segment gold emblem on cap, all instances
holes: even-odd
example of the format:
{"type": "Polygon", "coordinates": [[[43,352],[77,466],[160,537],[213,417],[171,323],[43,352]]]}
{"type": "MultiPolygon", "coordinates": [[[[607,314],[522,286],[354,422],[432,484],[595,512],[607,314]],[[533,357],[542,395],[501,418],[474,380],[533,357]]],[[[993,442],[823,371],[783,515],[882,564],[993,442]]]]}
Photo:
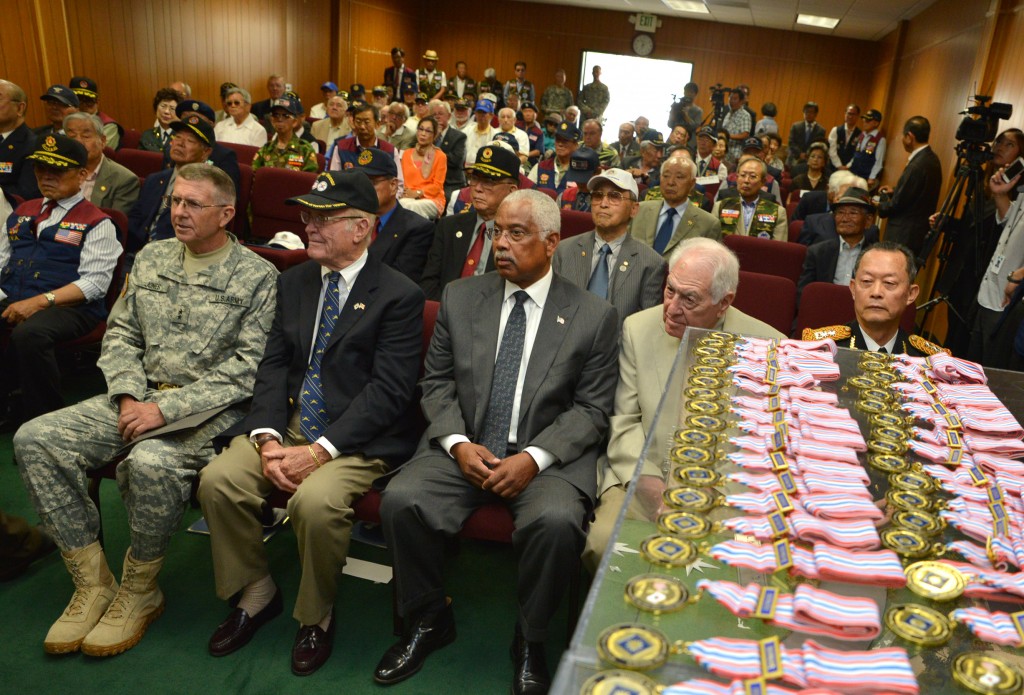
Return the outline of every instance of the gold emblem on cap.
{"type": "Polygon", "coordinates": [[[373,156],[371,152],[367,149],[364,149],[358,156],[358,163],[364,166],[372,162],[373,156]]]}
{"type": "Polygon", "coordinates": [[[926,560],[914,563],[905,569],[908,588],[916,594],[925,598],[941,602],[953,600],[962,595],[966,586],[966,578],[957,569],[949,565],[938,562],[926,560]]]}
{"type": "Polygon", "coordinates": [[[488,147],[482,151],[481,156],[482,161],[486,162],[492,159],[493,153],[492,149],[488,147]]]}
{"type": "Polygon", "coordinates": [[[697,556],[698,552],[696,546],[688,540],[663,534],[647,537],[640,545],[641,554],[646,561],[667,568],[675,568],[684,567],[692,562],[697,556]]]}
{"type": "Polygon", "coordinates": [[[993,654],[981,652],[970,652],[961,654],[954,658],[952,668],[953,677],[958,683],[973,692],[983,695],[1014,695],[1020,693],[1024,687],[1024,678],[1018,670],[993,654]]]}
{"type": "Polygon", "coordinates": [[[634,670],[646,670],[660,667],[667,661],[669,650],[668,640],[663,633],[653,628],[635,624],[617,624],[605,629],[598,637],[597,651],[602,660],[621,667],[634,670]]]}
{"type": "Polygon", "coordinates": [[[677,611],[686,606],[688,599],[689,593],[685,585],[676,578],[665,575],[652,573],[639,575],[630,579],[624,590],[625,596],[628,602],[637,608],[655,614],[669,613],[677,611]]]}
{"type": "Polygon", "coordinates": [[[621,694],[642,695],[657,695],[660,691],[660,686],[654,681],[639,673],[615,669],[601,671],[588,678],[581,687],[580,695],[617,695],[621,694]]]}
{"type": "Polygon", "coordinates": [[[45,139],[42,145],[42,149],[48,152],[54,152],[58,149],[56,140],[52,135],[48,135],[45,139]]]}
{"type": "Polygon", "coordinates": [[[200,108],[198,102],[192,102],[191,107],[193,108],[190,110],[196,111],[200,108]]]}
{"type": "Polygon", "coordinates": [[[952,634],[952,625],[946,616],[934,609],[920,605],[908,604],[898,604],[889,608],[885,613],[884,620],[887,627],[898,636],[908,641],[921,646],[932,647],[940,645],[946,642],[952,634]]]}

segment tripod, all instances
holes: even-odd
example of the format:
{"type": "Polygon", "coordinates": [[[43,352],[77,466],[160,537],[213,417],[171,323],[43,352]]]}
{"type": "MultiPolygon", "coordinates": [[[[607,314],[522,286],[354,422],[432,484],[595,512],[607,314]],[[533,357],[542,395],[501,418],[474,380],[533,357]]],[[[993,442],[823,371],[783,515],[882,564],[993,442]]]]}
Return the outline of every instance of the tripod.
{"type": "MultiPolygon", "coordinates": [[[[939,210],[937,220],[926,236],[916,263],[919,268],[923,266],[936,244],[940,244],[937,258],[939,264],[935,282],[928,300],[918,307],[918,311],[925,311],[918,324],[918,333],[931,340],[935,339],[933,332],[924,333],[923,328],[934,307],[943,303],[962,323],[965,319],[958,313],[949,300],[949,293],[956,286],[964,269],[964,254],[960,238],[964,230],[963,225],[950,225],[951,221],[961,222],[969,216],[968,237],[973,239],[975,266],[983,262],[983,254],[979,252],[983,237],[984,215],[984,165],[993,157],[989,143],[962,142],[957,144],[958,164],[956,177],[939,210]],[[953,218],[959,208],[961,217],[953,218]]],[[[984,268],[970,268],[974,277],[979,277],[984,268]]]]}

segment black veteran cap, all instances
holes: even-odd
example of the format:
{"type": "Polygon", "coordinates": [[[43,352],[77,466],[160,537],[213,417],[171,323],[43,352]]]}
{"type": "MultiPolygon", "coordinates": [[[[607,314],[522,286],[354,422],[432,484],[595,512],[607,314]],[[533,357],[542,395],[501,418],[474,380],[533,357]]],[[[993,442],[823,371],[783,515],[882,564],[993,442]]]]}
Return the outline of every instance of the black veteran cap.
{"type": "Polygon", "coordinates": [[[498,179],[507,178],[518,179],[518,173],[521,165],[519,157],[510,149],[498,146],[486,145],[478,150],[475,164],[471,167],[474,174],[483,178],[498,179]]]}
{"type": "Polygon", "coordinates": [[[760,138],[755,136],[747,137],[743,142],[742,151],[751,150],[763,151],[764,146],[760,138]]]}
{"type": "MultiPolygon", "coordinates": [[[[294,205],[299,204],[315,210],[334,210],[346,208],[352,208],[375,214],[379,206],[378,198],[374,187],[367,174],[362,170],[353,168],[348,170],[327,172],[319,175],[309,193],[286,200],[286,204],[294,205]]],[[[364,150],[360,157],[368,151],[364,150]]]]}
{"type": "Polygon", "coordinates": [[[366,91],[366,89],[364,85],[360,83],[355,83],[350,86],[348,91],[352,98],[364,98],[366,91]]]}
{"type": "Polygon", "coordinates": [[[387,95],[387,88],[383,85],[378,85],[373,88],[373,95],[378,96],[387,95]]]}
{"type": "Polygon", "coordinates": [[[524,100],[520,106],[520,111],[524,110],[529,109],[537,112],[538,110],[534,102],[528,100],[524,100]]]}
{"type": "Polygon", "coordinates": [[[578,183],[585,183],[589,181],[599,167],[599,158],[598,153],[593,149],[585,146],[577,149],[571,156],[569,169],[566,174],[568,181],[578,183]]]}
{"type": "Polygon", "coordinates": [[[515,152],[519,152],[519,145],[517,140],[513,134],[508,132],[504,132],[497,133],[492,140],[504,142],[510,146],[515,152]]]}
{"type": "Polygon", "coordinates": [[[357,157],[357,167],[369,176],[380,176],[397,177],[397,167],[393,156],[380,149],[371,147],[363,149],[357,157]]]}
{"type": "Polygon", "coordinates": [[[283,109],[293,116],[299,115],[302,111],[301,103],[295,98],[285,96],[271,100],[270,105],[271,111],[276,108],[280,108],[283,109]]]}
{"type": "Polygon", "coordinates": [[[882,114],[879,110],[875,109],[870,109],[865,112],[861,118],[864,120],[871,120],[882,121],[882,114]]]}
{"type": "Polygon", "coordinates": [[[580,139],[580,133],[579,129],[575,124],[568,121],[564,121],[557,127],[555,134],[555,138],[576,141],[580,139]]]}
{"type": "Polygon", "coordinates": [[[170,123],[170,129],[175,132],[188,132],[194,135],[208,147],[212,147],[215,141],[214,127],[211,123],[196,113],[190,113],[181,120],[170,123]]]}
{"type": "Polygon", "coordinates": [[[88,77],[82,76],[74,76],[69,82],[69,86],[75,94],[82,98],[96,100],[98,97],[98,87],[95,81],[88,77]]]}
{"type": "Polygon", "coordinates": [[[704,126],[699,129],[696,133],[697,137],[706,137],[712,140],[717,140],[717,135],[713,127],[709,126],[704,126]]]}
{"type": "Polygon", "coordinates": [[[186,113],[197,113],[212,123],[215,119],[214,111],[209,105],[202,101],[191,99],[187,99],[178,103],[176,107],[176,114],[179,119],[183,117],[186,113]]]}
{"type": "Polygon", "coordinates": [[[81,168],[86,166],[88,156],[85,148],[81,143],[66,136],[58,134],[48,135],[37,141],[37,150],[25,158],[50,167],[64,169],[81,168]]]}
{"type": "Polygon", "coordinates": [[[839,199],[832,204],[833,213],[841,206],[857,206],[873,214],[876,210],[868,191],[856,187],[852,187],[847,189],[839,199]]]}
{"type": "Polygon", "coordinates": [[[59,84],[50,86],[44,95],[39,98],[42,100],[55,100],[67,106],[72,106],[77,108],[79,104],[78,96],[69,88],[59,84]]]}

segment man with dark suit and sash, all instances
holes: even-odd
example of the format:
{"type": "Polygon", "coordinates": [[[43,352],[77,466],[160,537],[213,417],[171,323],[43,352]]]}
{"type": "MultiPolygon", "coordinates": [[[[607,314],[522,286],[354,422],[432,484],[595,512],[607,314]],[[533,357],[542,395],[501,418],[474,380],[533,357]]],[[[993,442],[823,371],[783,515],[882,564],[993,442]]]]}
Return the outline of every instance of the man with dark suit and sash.
{"type": "Polygon", "coordinates": [[[560,216],[556,203],[539,191],[523,190],[508,196],[499,208],[491,235],[497,272],[460,280],[446,286],[426,363],[421,406],[429,424],[417,452],[385,490],[381,512],[385,535],[394,555],[398,608],[407,625],[403,637],[383,655],[373,676],[378,683],[394,684],[418,673],[429,653],[455,640],[454,615],[442,583],[444,537],[456,534],[476,507],[497,502],[508,506],[515,520],[514,544],[519,564],[512,693],[546,693],[550,684],[543,643],[570,576],[576,570],[596,489],[596,463],[605,436],[615,388],[618,321],[611,305],[551,272],[551,259],[559,239],[560,216]]]}
{"type": "Polygon", "coordinates": [[[378,202],[372,183],[362,171],[322,173],[309,193],[287,201],[301,206],[309,242],[310,261],[280,275],[277,307],[263,359],[257,372],[252,407],[246,419],[229,433],[238,435],[204,472],[198,494],[209,526],[217,593],[223,600],[240,593],[239,603],[209,639],[209,652],[224,657],[248,643],[257,629],[282,611],[282,595],[271,577],[262,538],[261,513],[266,498],[276,489],[292,494],[287,507],[297,537],[302,574],[293,615],[301,624],[292,649],[291,670],[298,676],[315,672],[331,654],[336,621],[332,619],[338,579],[347,556],[354,501],[369,489],[373,481],[407,459],[415,446],[415,429],[411,416],[422,342],[423,293],[407,278],[368,253],[378,202]]]}

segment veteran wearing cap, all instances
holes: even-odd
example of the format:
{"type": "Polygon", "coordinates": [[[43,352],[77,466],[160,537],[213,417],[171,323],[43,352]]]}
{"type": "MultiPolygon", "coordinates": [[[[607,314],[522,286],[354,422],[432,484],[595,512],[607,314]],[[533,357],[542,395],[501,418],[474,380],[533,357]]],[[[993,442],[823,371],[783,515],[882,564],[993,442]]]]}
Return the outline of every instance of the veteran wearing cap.
{"type": "Polygon", "coordinates": [[[435,50],[426,50],[422,57],[424,67],[417,70],[416,74],[420,92],[424,93],[428,99],[444,99],[447,89],[447,79],[444,71],[437,69],[438,55],[435,50]]]}
{"type": "Polygon", "coordinates": [[[571,156],[569,170],[566,174],[567,184],[563,192],[558,195],[556,199],[560,209],[587,212],[591,212],[591,196],[586,184],[597,174],[600,164],[597,152],[587,146],[581,146],[571,156]]]}
{"type": "Polygon", "coordinates": [[[99,89],[95,80],[84,76],[74,76],[69,82],[69,86],[79,99],[79,111],[97,116],[103,125],[103,132],[106,137],[106,145],[114,150],[119,149],[120,138],[125,130],[107,114],[99,110],[99,89]]]}
{"type": "Polygon", "coordinates": [[[164,608],[164,596],[156,580],[172,535],[178,528],[198,472],[214,455],[211,439],[242,419],[273,319],[276,293],[274,267],[238,243],[225,229],[234,214],[235,190],[230,178],[218,167],[194,163],[178,170],[169,204],[176,238],[149,243],[138,255],[120,307],[110,319],[98,363],[108,385],[105,393],[23,424],[14,437],[14,448],[23,480],[44,527],[60,549],[76,590],[65,611],[50,629],[43,643],[48,654],[81,651],[94,656],[110,656],[134,647],[164,608]],[[129,523],[130,544],[120,585],[112,574],[98,539],[101,517],[87,494],[86,472],[103,467],[124,448],[130,447],[117,472],[129,523]]]}
{"type": "Polygon", "coordinates": [[[849,283],[854,304],[855,319],[847,324],[805,329],[801,337],[805,340],[833,339],[839,347],[915,356],[925,356],[948,350],[917,335],[909,334],[900,327],[906,309],[914,304],[921,288],[914,282],[917,272],[914,256],[908,248],[900,244],[882,241],[861,251],[853,268],[853,276],[849,283]]]}
{"type": "Polygon", "coordinates": [[[537,187],[556,191],[562,193],[568,180],[564,177],[569,169],[572,154],[577,150],[580,133],[578,127],[571,122],[566,121],[557,126],[555,133],[555,157],[541,161],[529,171],[528,178],[535,183],[537,187]]]}
{"type": "Polygon", "coordinates": [[[591,198],[591,212],[595,229],[562,242],[556,249],[552,262],[552,269],[577,286],[586,289],[611,303],[617,310],[620,325],[631,314],[660,303],[667,262],[649,246],[636,241],[629,232],[629,226],[638,209],[638,188],[632,176],[622,169],[612,168],[589,179],[587,185],[591,198]]]}
{"type": "Polygon", "coordinates": [[[173,132],[169,147],[171,167],[149,175],[143,183],[139,196],[129,216],[129,230],[128,251],[136,251],[149,241],[174,237],[169,195],[173,189],[178,171],[187,164],[208,162],[215,138],[212,122],[195,112],[187,114],[184,119],[172,123],[170,127],[173,132]]]}
{"type": "MultiPolygon", "coordinates": [[[[287,506],[298,540],[301,577],[293,615],[300,625],[292,650],[291,670],[297,675],[309,675],[330,657],[336,622],[333,615],[339,576],[347,557],[354,501],[368,490],[375,479],[406,460],[415,448],[414,395],[420,360],[424,297],[416,284],[369,253],[379,201],[372,182],[362,170],[320,174],[309,193],[287,201],[299,205],[309,240],[309,261],[282,274],[278,281],[278,307],[258,373],[250,413],[235,429],[232,444],[203,471],[198,495],[210,529],[217,595],[225,601],[240,592],[239,602],[209,640],[209,652],[222,657],[246,645],[257,629],[282,611],[282,594],[270,575],[260,520],[264,500],[276,489],[292,495],[287,506]]],[[[390,157],[376,150],[382,161],[390,157]]]]}
{"type": "Polygon", "coordinates": [[[476,102],[472,120],[462,130],[467,135],[466,148],[466,158],[465,162],[466,168],[470,168],[475,161],[476,155],[480,148],[491,142],[500,130],[492,125],[492,119],[495,110],[493,101],[482,98],[476,102]]]}
{"type": "Polygon", "coordinates": [[[723,235],[736,234],[786,241],[788,237],[788,224],[785,208],[765,195],[762,190],[767,174],[767,166],[759,157],[747,155],[740,159],[736,172],[738,196],[726,195],[724,187],[719,190],[719,200],[715,202],[711,214],[719,220],[723,235]]]}
{"type": "Polygon", "coordinates": [[[476,161],[470,170],[469,185],[472,207],[459,214],[446,216],[437,222],[432,243],[420,283],[429,300],[440,300],[444,287],[453,280],[485,273],[494,269],[490,233],[493,229],[495,215],[500,204],[509,194],[518,189],[519,159],[509,147],[493,144],[480,148],[475,154],[476,161]]]}
{"type": "MultiPolygon", "coordinates": [[[[207,160],[224,171],[231,177],[237,191],[240,187],[241,176],[236,151],[216,141],[215,118],[215,113],[211,106],[199,100],[188,99],[176,104],[175,113],[178,119],[184,121],[194,114],[207,121],[214,130],[214,138],[211,142],[211,150],[207,160]]],[[[164,167],[170,166],[171,162],[170,153],[170,139],[164,150],[164,167]]]]}
{"type": "Polygon", "coordinates": [[[259,149],[253,159],[252,166],[254,170],[264,167],[270,167],[310,172],[316,172],[318,168],[316,153],[311,145],[296,134],[296,130],[301,126],[302,109],[297,99],[286,96],[272,100],[269,116],[275,132],[274,137],[265,145],[259,149]]]}
{"type": "Polygon", "coordinates": [[[849,286],[857,259],[862,251],[878,241],[878,231],[872,226],[877,212],[868,191],[850,186],[832,205],[831,215],[834,219],[835,236],[809,246],[797,287],[799,295],[810,282],[823,282],[849,286]]]}
{"type": "Polygon", "coordinates": [[[81,144],[63,135],[44,135],[38,140],[36,152],[28,156],[43,197],[21,203],[6,221],[6,234],[0,236],[0,339],[0,399],[8,425],[14,425],[64,406],[60,391],[60,370],[53,346],[86,334],[107,316],[105,298],[121,248],[111,219],[86,199],[80,189],[87,175],[88,154],[81,144]],[[20,386],[22,403],[16,403],[10,393],[20,386]]]}
{"type": "Polygon", "coordinates": [[[44,102],[45,114],[48,122],[44,125],[34,129],[34,133],[40,137],[50,134],[62,133],[64,116],[79,110],[79,99],[76,93],[63,85],[56,84],[49,87],[45,93],[39,99],[44,102]]]}

